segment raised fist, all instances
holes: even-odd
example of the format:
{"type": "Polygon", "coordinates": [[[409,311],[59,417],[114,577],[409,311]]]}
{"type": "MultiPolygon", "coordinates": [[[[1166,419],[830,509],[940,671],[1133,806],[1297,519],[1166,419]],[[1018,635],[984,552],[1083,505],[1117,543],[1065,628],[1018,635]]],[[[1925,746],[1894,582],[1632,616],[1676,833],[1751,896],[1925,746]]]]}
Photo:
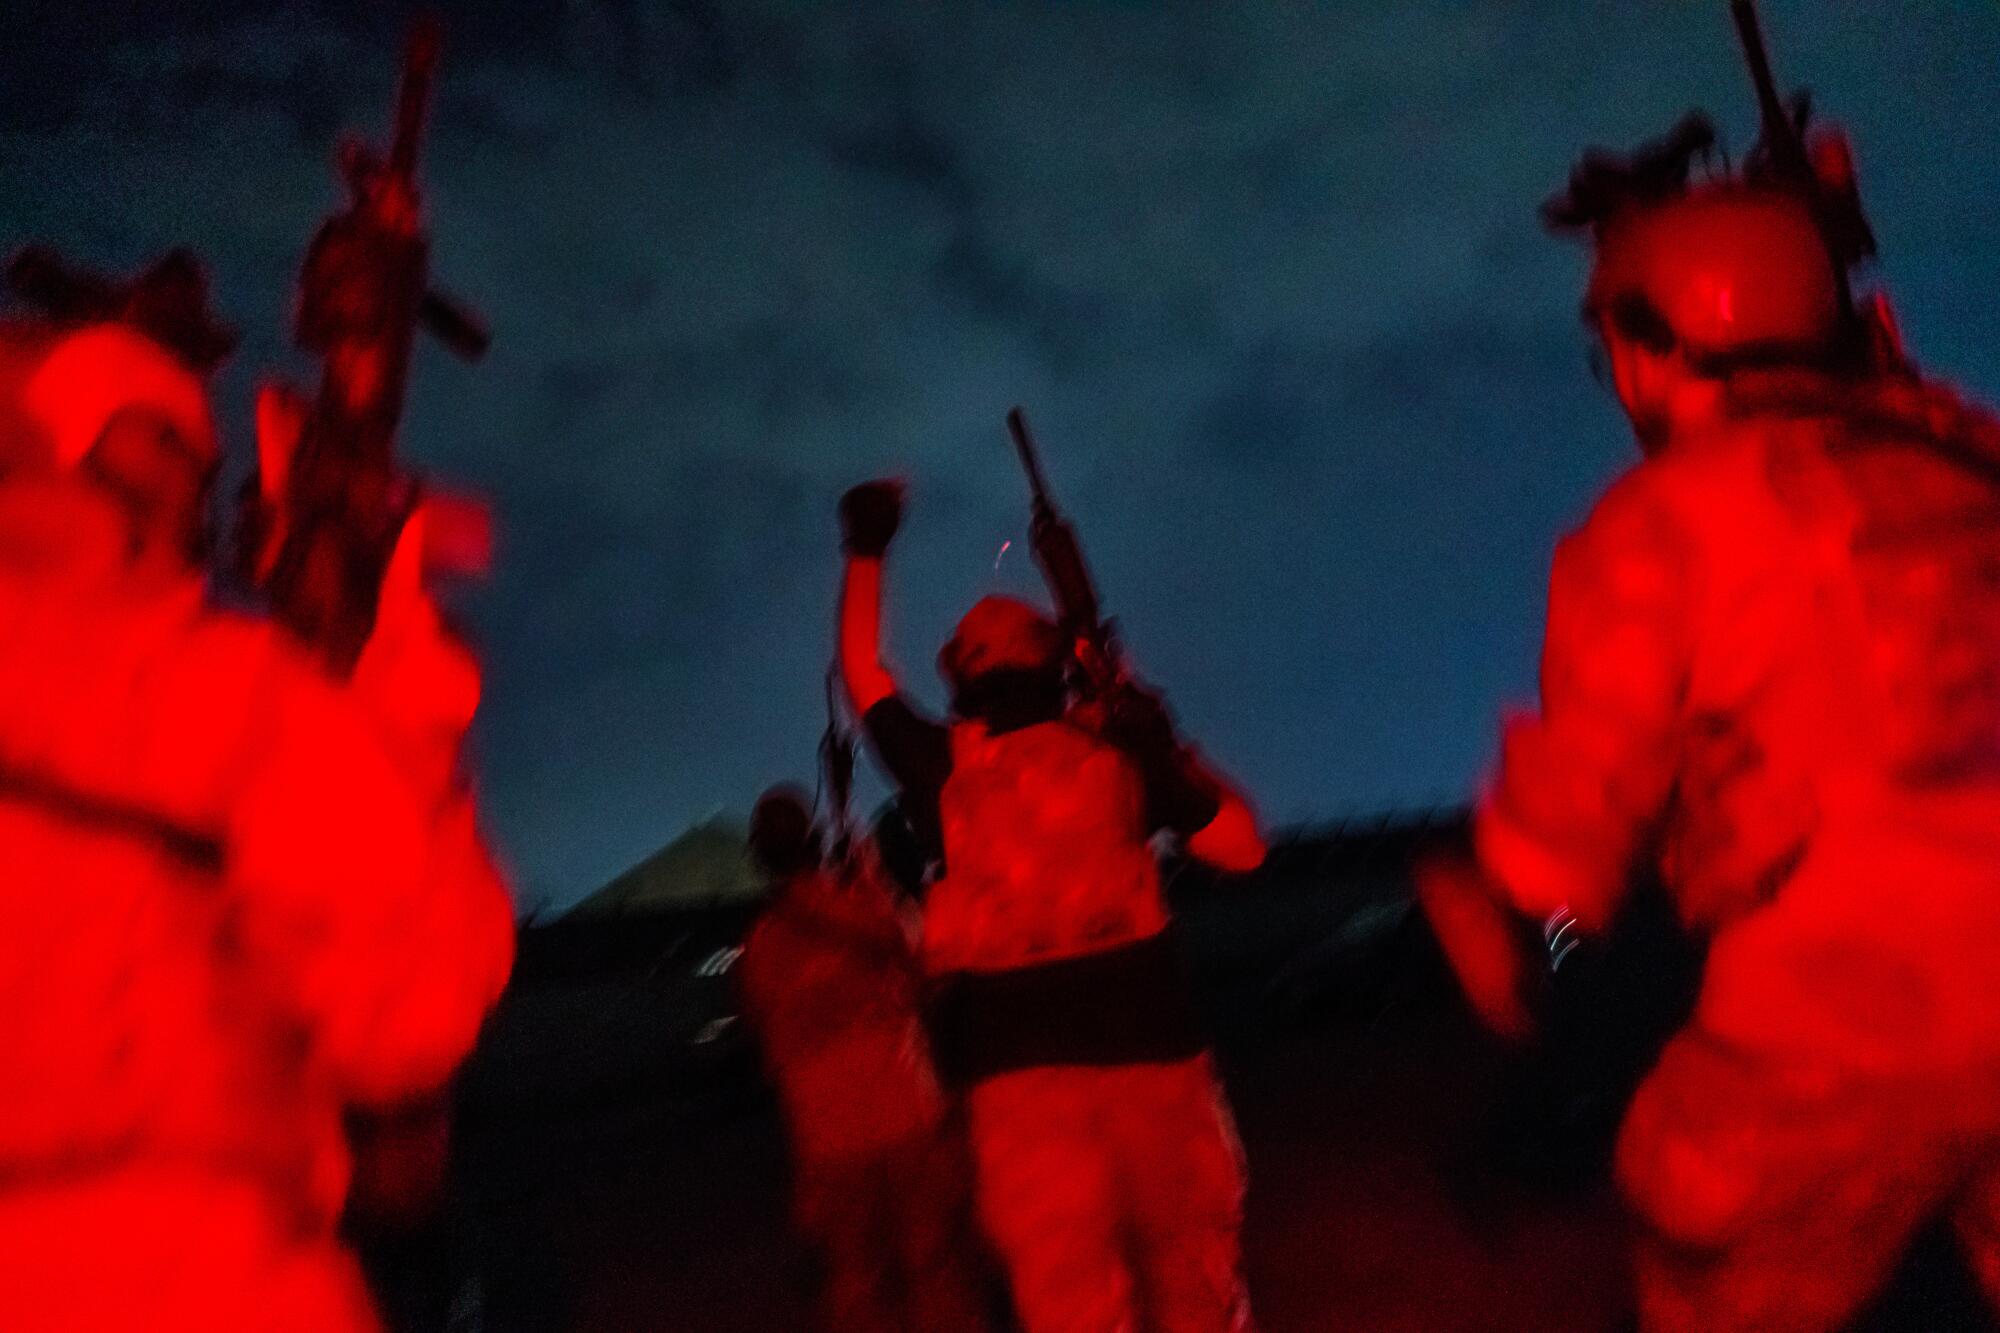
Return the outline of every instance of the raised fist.
{"type": "Polygon", "coordinates": [[[853,487],[844,494],[839,505],[843,550],[853,556],[881,558],[893,539],[900,524],[904,487],[898,480],[875,480],[853,487]]]}

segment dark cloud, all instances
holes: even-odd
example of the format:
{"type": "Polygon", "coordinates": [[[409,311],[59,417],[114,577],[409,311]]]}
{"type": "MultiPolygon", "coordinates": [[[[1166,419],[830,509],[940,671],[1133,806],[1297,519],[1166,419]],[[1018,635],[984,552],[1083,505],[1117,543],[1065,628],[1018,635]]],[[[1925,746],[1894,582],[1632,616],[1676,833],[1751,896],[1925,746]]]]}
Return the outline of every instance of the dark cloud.
{"type": "Polygon", "coordinates": [[[1419,422],[1433,426],[1462,406],[1489,415],[1497,402],[1530,386],[1559,393],[1573,377],[1572,367],[1551,356],[1563,346],[1562,330],[1531,331],[1502,320],[1466,318],[1430,325],[1359,347],[1336,337],[1268,339],[1239,355],[1226,377],[1190,414],[1188,428],[1192,465],[1208,460],[1278,472],[1295,472],[1324,447],[1330,422],[1350,422],[1389,432],[1419,422]]]}
{"type": "Polygon", "coordinates": [[[1016,331],[1032,343],[1050,368],[1062,367],[1090,357],[1093,346],[1102,343],[1102,328],[1116,316],[1111,300],[1102,292],[1064,287],[1037,274],[1030,258],[1012,247],[996,243],[975,223],[960,229],[930,265],[928,273],[949,303],[960,307],[973,317],[1016,331]]]}
{"type": "Polygon", "coordinates": [[[617,387],[629,379],[630,371],[623,363],[604,358],[560,357],[547,362],[540,370],[540,400],[544,406],[543,431],[551,435],[559,434],[585,421],[607,401],[617,387]]]}
{"type": "Polygon", "coordinates": [[[1251,351],[1224,383],[1198,407],[1189,424],[1196,456],[1281,470],[1296,468],[1303,453],[1320,443],[1328,413],[1344,390],[1333,377],[1344,359],[1338,348],[1294,342],[1262,344],[1251,351]]]}
{"type": "Polygon", "coordinates": [[[906,185],[928,194],[953,215],[967,216],[977,207],[977,191],[956,149],[906,105],[898,105],[881,111],[855,132],[836,132],[829,142],[829,150],[835,161],[852,169],[906,185]]]}
{"type": "Polygon", "coordinates": [[[225,118],[232,112],[272,110],[292,126],[302,147],[316,151],[331,141],[355,109],[322,59],[310,52],[295,59],[278,75],[237,70],[221,59],[210,55],[179,66],[164,86],[159,115],[218,114],[225,118]]]}
{"type": "Polygon", "coordinates": [[[0,44],[0,132],[43,132],[61,129],[80,119],[100,117],[116,103],[123,89],[115,75],[113,55],[123,50],[174,42],[193,32],[213,30],[257,12],[256,0],[191,0],[187,4],[137,3],[113,6],[88,6],[48,0],[25,0],[9,7],[7,40],[0,44]]]}

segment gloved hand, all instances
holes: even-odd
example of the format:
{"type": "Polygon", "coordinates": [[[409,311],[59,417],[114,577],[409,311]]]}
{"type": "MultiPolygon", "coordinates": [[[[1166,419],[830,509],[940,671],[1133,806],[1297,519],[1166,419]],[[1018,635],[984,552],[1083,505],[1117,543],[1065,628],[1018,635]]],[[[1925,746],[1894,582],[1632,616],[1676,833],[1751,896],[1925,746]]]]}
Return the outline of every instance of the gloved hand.
{"type": "Polygon", "coordinates": [[[1144,759],[1166,757],[1178,748],[1179,742],[1172,716],[1160,694],[1129,680],[1107,694],[1102,733],[1107,741],[1131,755],[1144,759]]]}
{"type": "Polygon", "coordinates": [[[1502,905],[1502,896],[1470,854],[1447,853],[1424,858],[1414,869],[1416,896],[1472,1010],[1486,1027],[1511,1041],[1525,1041],[1537,1031],[1537,1009],[1548,978],[1532,929],[1502,905]]]}
{"type": "Polygon", "coordinates": [[[367,703],[384,725],[394,753],[421,790],[440,796],[453,791],[459,753],[481,697],[482,673],[477,657],[445,620],[425,582],[424,573],[432,513],[421,505],[405,524],[385,573],[374,627],[346,689],[367,703]]]}
{"type": "Polygon", "coordinates": [[[839,505],[843,549],[848,555],[869,558],[881,558],[891,543],[900,525],[904,486],[898,480],[875,480],[853,487],[844,494],[839,505]]]}

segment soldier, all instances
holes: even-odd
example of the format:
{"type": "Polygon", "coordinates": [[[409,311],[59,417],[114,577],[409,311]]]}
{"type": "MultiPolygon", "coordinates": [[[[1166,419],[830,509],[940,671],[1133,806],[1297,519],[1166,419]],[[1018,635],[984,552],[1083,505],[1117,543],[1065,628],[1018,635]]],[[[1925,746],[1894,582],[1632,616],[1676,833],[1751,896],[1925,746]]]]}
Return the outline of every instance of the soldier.
{"type": "Polygon", "coordinates": [[[824,1324],[839,1333],[983,1329],[987,1324],[969,1237],[969,1167],[959,1127],[939,1087],[922,1026],[920,980],[912,939],[866,843],[857,844],[839,866],[826,866],[806,802],[794,788],[778,786],[759,799],[751,823],[751,853],[772,882],[771,899],[748,938],[738,969],[739,984],[785,1114],[793,1154],[795,1219],[822,1256],[824,1324]]]}
{"type": "Polygon", "coordinates": [[[955,714],[949,726],[925,720],[899,692],[878,651],[883,557],[900,521],[900,488],[880,481],[852,489],[841,505],[846,566],[841,617],[841,675],[875,751],[936,837],[943,867],[928,891],[923,920],[922,965],[942,993],[940,1055],[966,1094],[981,1219],[1008,1272],[1017,1313],[1027,1330],[1223,1330],[1249,1327],[1237,1243],[1243,1182],[1240,1148],[1179,978],[1151,837],[1171,829],[1194,855],[1232,871],[1261,863],[1264,848],[1244,801],[1190,763],[1159,703],[1134,691],[1102,735],[1066,716],[1066,642],[1055,624],[1022,602],[990,597],[973,606],[938,658],[955,714]]]}
{"type": "Polygon", "coordinates": [[[1885,1278],[1917,1225],[1948,1209],[1990,1297],[2000,1302],[2000,1017],[1990,979],[2000,948],[2000,422],[1905,362],[1881,306],[1854,300],[1848,270],[1867,248],[1842,141],[1764,143],[1740,173],[1696,171],[1711,134],[1695,119],[1672,141],[1626,162],[1591,156],[1546,214],[1554,227],[1587,231],[1596,254],[1583,311],[1644,455],[1556,550],[1537,715],[1511,720],[1475,823],[1476,862],[1428,866],[1419,893],[1474,1007],[1500,1031],[1531,1029],[1529,946],[1554,958],[1605,930],[1637,865],[1658,872],[1684,923],[1711,941],[1695,1012],[1647,1076],[1620,1130],[1616,1176],[1644,1226],[1637,1253],[1641,1318],[1647,1330],[1822,1330],[1840,1325],[1885,1278]]]}
{"type": "Polygon", "coordinates": [[[462,731],[478,692],[476,671],[421,597],[413,548],[399,552],[385,596],[383,635],[342,690],[275,627],[209,608],[200,569],[204,503],[219,456],[203,378],[220,353],[186,334],[198,279],[164,320],[157,285],[142,279],[130,300],[79,319],[17,318],[0,325],[0,847],[7,920],[0,969],[8,1034],[0,1053],[0,1326],[18,1330],[296,1330],[354,1333],[378,1328],[358,1271],[335,1237],[349,1171],[340,1113],[437,1086],[465,1054],[506,976],[513,951],[509,899],[475,832],[470,798],[438,759],[440,728],[462,731]],[[431,683],[421,705],[407,693],[415,679],[431,683]]]}

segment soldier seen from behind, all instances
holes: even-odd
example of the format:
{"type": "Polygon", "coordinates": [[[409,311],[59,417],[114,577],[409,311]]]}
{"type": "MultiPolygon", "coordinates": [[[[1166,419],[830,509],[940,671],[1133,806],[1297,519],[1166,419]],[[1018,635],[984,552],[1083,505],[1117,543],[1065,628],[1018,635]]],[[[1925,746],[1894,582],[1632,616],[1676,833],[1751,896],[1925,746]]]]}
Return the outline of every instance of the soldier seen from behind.
{"type": "Polygon", "coordinates": [[[1840,1326],[1882,1282],[1925,1219],[1947,1213],[1988,1296],[2000,1306],[2000,1018],[1990,979],[2000,948],[2000,421],[1906,361],[1881,300],[1857,297],[1849,278],[1871,249],[1844,142],[1831,130],[1805,135],[1803,109],[1778,106],[1748,4],[1737,5],[1767,113],[1763,138],[1737,171],[1715,163],[1707,122],[1691,117],[1671,139],[1627,159],[1593,152],[1546,214],[1553,227],[1587,237],[1596,255],[1583,310],[1643,454],[1555,553],[1538,712],[1506,725],[1498,771],[1475,819],[1476,863],[1432,864],[1420,879],[1424,903],[1476,1009],[1502,1032],[1528,1032],[1540,964],[1592,946],[1613,920],[1635,867],[1658,874],[1684,923],[1711,944],[1696,1008],[1644,1081],[1620,1131],[1616,1175],[1639,1221],[1639,1309],[1646,1330],[1823,1330],[1840,1326]]]}
{"type": "Polygon", "coordinates": [[[966,1098],[980,1219],[1007,1272],[1018,1317],[1030,1333],[1061,1329],[1243,1330],[1250,1324],[1237,1256],[1243,1177],[1240,1147],[1179,973],[1151,837],[1169,830],[1196,856],[1232,871],[1254,868],[1264,849],[1247,806],[1183,747],[1159,701],[1135,687],[1088,722],[1071,711],[1072,646],[1056,623],[1021,602],[990,596],[972,607],[938,658],[953,699],[949,723],[926,720],[900,692],[880,653],[883,558],[901,520],[901,487],[878,481],[851,490],[840,505],[846,563],[841,616],[841,675],[874,750],[934,838],[938,866],[924,903],[922,968],[940,994],[936,1024],[942,1065],[966,1098]]]}
{"type": "Polygon", "coordinates": [[[920,977],[911,929],[867,842],[856,842],[828,858],[802,792],[783,785],[764,793],[754,809],[750,831],[751,854],[770,882],[770,896],[736,966],[738,984],[784,1114],[792,1156],[794,1223],[820,1258],[822,1323],[834,1333],[918,1333],[922,1330],[980,1330],[987,1326],[969,1211],[970,1168],[960,1126],[937,1080],[922,1022],[920,977]]]}

